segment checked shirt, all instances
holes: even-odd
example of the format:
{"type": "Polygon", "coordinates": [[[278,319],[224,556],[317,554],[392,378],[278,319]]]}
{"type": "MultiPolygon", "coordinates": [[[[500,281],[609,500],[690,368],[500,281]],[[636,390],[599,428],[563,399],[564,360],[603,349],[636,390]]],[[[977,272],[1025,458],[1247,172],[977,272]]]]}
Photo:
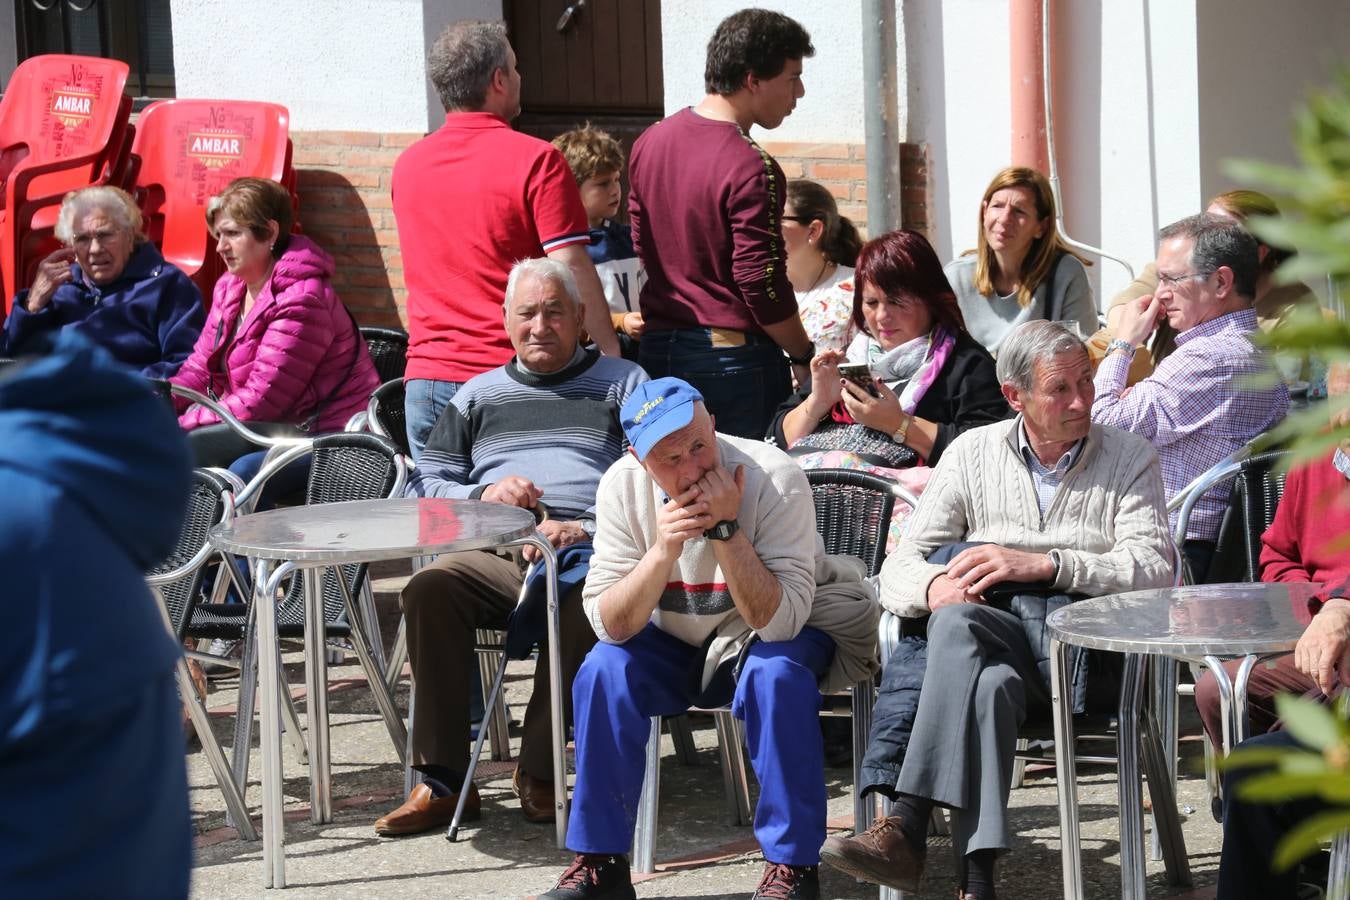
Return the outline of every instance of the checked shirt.
{"type": "MultiPolygon", "coordinates": [[[[1096,396],[1091,413],[1094,421],[1134,432],[1149,439],[1158,450],[1166,492],[1169,500],[1193,479],[1284,418],[1289,402],[1287,389],[1274,370],[1269,355],[1250,340],[1258,328],[1255,310],[1247,309],[1221,316],[1178,334],[1175,351],[1163,360],[1151,376],[1138,383],[1124,396],[1130,356],[1115,352],[1102,361],[1095,377],[1096,396]]],[[[1206,493],[1194,508],[1186,539],[1214,541],[1232,488],[1227,481],[1206,493]]],[[[1176,512],[1170,522],[1175,528],[1176,512]]]]}

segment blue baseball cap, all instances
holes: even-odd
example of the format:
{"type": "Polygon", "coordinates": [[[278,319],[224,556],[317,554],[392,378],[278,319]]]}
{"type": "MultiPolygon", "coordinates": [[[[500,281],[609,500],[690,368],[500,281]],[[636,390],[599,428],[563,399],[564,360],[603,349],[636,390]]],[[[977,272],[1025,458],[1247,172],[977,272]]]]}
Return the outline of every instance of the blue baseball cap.
{"type": "Polygon", "coordinates": [[[644,461],[653,446],[666,437],[691,423],[694,415],[695,403],[703,401],[703,395],[685,381],[672,377],[665,377],[641,383],[621,407],[621,425],[639,461],[644,461]]]}

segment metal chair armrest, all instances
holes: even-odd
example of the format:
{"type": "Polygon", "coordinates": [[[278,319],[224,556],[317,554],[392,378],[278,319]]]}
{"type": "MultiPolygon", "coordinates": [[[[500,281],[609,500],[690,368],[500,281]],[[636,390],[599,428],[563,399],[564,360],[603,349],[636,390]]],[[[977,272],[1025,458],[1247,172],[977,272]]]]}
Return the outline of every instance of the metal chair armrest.
{"type": "Polygon", "coordinates": [[[249,510],[266,483],[276,472],[293,461],[313,451],[312,442],[308,439],[298,445],[292,441],[288,444],[275,446],[282,448],[268,459],[256,475],[234,498],[236,509],[249,510]]]}
{"type": "Polygon", "coordinates": [[[289,447],[301,442],[307,442],[311,438],[283,437],[275,437],[263,435],[251,429],[222,404],[195,390],[180,385],[169,383],[170,394],[182,397],[209,410],[234,431],[246,440],[263,447],[289,447]]]}

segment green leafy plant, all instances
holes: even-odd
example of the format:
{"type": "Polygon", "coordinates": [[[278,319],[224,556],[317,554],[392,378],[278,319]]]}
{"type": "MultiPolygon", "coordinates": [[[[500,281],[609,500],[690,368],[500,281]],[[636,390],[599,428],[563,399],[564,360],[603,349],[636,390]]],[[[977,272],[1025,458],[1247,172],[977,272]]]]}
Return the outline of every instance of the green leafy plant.
{"type": "MultiPolygon", "coordinates": [[[[1227,171],[1241,181],[1269,191],[1283,210],[1281,216],[1255,218],[1248,223],[1254,233],[1272,245],[1297,248],[1298,254],[1276,271],[1277,282],[1330,278],[1340,293],[1350,301],[1350,69],[1346,69],[1329,88],[1314,93],[1296,113],[1294,143],[1300,166],[1288,167],[1253,161],[1230,161],[1227,171]]],[[[1238,795],[1246,800],[1265,803],[1316,797],[1328,803],[1329,809],[1300,823],[1279,842],[1273,861],[1277,870],[1286,870],[1343,832],[1350,831],[1350,697],[1344,696],[1332,708],[1301,697],[1277,696],[1277,712],[1304,749],[1240,747],[1220,764],[1225,769],[1260,766],[1270,770],[1245,780],[1238,795]]],[[[1321,456],[1350,436],[1350,397],[1341,396],[1292,415],[1270,435],[1272,442],[1291,447],[1295,462],[1321,456]],[[1327,430],[1328,416],[1335,426],[1327,430]]],[[[1313,315],[1293,318],[1272,331],[1268,343],[1276,349],[1316,355],[1330,366],[1350,366],[1350,322],[1313,315]]]]}
{"type": "MultiPolygon", "coordinates": [[[[1345,69],[1328,88],[1314,92],[1296,113],[1293,143],[1300,165],[1293,167],[1248,160],[1229,161],[1226,168],[1235,179],[1270,192],[1281,208],[1281,216],[1253,218],[1247,223],[1254,233],[1272,245],[1296,248],[1298,252],[1274,274],[1278,282],[1331,279],[1337,290],[1350,301],[1350,68],[1345,69]]],[[[1270,433],[1270,441],[1293,449],[1292,464],[1322,455],[1350,434],[1350,397],[1332,398],[1328,405],[1294,413],[1270,433]],[[1327,431],[1328,413],[1340,426],[1327,431]]],[[[1293,316],[1265,338],[1273,350],[1315,356],[1329,366],[1350,366],[1350,322],[1305,313],[1293,316]]]]}

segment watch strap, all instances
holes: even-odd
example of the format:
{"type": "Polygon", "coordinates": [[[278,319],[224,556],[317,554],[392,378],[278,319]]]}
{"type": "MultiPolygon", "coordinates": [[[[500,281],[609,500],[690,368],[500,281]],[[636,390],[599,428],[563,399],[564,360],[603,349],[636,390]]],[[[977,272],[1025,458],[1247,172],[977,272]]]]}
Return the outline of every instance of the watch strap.
{"type": "Polygon", "coordinates": [[[704,537],[711,540],[726,541],[735,535],[739,529],[739,525],[738,520],[734,519],[720,521],[711,528],[704,531],[704,537]]]}
{"type": "Polygon", "coordinates": [[[1122,351],[1133,357],[1136,349],[1133,344],[1127,341],[1117,338],[1109,342],[1106,348],[1105,355],[1109,355],[1118,350],[1122,351]]]}

